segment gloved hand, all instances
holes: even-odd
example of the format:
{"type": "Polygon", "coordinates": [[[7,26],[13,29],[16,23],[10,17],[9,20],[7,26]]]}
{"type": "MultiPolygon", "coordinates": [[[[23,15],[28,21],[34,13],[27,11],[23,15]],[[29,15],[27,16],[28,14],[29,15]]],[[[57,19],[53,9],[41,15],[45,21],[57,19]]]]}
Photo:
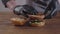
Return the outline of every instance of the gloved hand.
{"type": "Polygon", "coordinates": [[[28,15],[36,15],[38,13],[32,6],[26,5],[17,5],[14,9],[14,11],[13,9],[14,14],[18,15],[22,15],[26,17],[28,17],[28,15]]]}

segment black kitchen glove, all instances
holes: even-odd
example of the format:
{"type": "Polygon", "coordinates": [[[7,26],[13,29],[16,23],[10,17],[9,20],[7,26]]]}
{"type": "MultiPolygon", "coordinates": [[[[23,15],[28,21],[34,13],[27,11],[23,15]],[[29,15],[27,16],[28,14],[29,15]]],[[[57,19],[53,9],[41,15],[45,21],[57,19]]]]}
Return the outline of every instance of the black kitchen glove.
{"type": "Polygon", "coordinates": [[[28,17],[28,15],[36,15],[38,13],[32,6],[26,5],[19,5],[15,7],[13,11],[15,13],[13,14],[20,15],[24,15],[22,16],[28,17]]]}

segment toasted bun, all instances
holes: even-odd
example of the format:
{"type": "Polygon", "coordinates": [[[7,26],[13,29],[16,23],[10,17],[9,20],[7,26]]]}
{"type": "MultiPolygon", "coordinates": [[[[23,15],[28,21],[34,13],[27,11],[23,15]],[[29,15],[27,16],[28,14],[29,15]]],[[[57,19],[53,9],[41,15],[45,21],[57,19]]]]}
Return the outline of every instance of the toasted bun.
{"type": "Polygon", "coordinates": [[[24,25],[26,21],[25,19],[16,18],[12,18],[10,19],[14,25],[24,25]]]}

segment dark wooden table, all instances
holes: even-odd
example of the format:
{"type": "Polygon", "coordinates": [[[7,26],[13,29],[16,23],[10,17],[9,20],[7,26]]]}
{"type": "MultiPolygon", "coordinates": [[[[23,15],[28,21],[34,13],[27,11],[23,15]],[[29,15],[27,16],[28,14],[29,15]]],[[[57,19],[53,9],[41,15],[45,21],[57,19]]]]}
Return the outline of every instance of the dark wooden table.
{"type": "Polygon", "coordinates": [[[18,26],[14,26],[14,25],[10,23],[12,23],[9,19],[16,16],[17,18],[16,14],[15,16],[12,12],[0,12],[0,34],[60,34],[60,14],[58,12],[57,16],[54,17],[54,18],[46,20],[46,24],[47,23],[44,27],[25,27],[27,26],[22,27],[18,26]]]}

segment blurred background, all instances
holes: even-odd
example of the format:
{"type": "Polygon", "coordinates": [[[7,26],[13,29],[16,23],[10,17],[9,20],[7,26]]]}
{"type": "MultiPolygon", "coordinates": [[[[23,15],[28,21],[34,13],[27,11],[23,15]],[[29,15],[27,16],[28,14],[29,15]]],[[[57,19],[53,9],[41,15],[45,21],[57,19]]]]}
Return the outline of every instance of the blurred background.
{"type": "MultiPolygon", "coordinates": [[[[0,1],[0,11],[9,11],[9,9],[4,7],[4,6],[1,0],[0,1]]],[[[26,3],[26,0],[19,0],[17,1],[16,2],[22,5],[26,3]]]]}
{"type": "MultiPolygon", "coordinates": [[[[4,5],[3,5],[1,0],[0,1],[0,11],[9,11],[9,9],[4,7],[4,5]]],[[[28,0],[18,0],[17,2],[22,5],[23,4],[27,3],[28,0]]],[[[60,5],[57,5],[58,10],[60,10],[60,5]]]]}

